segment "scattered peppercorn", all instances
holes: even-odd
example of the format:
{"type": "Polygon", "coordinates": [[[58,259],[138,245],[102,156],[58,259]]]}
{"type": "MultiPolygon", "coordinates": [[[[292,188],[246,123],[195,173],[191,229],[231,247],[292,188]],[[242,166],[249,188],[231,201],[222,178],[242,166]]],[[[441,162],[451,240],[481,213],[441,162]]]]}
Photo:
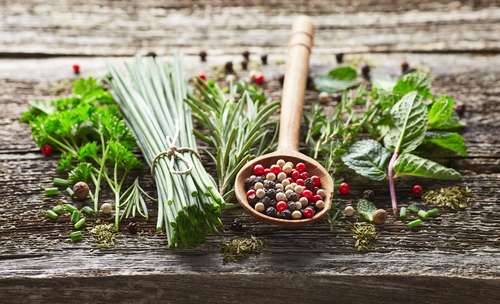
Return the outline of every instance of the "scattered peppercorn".
{"type": "Polygon", "coordinates": [[[354,207],[349,205],[344,208],[344,211],[343,211],[346,216],[351,217],[353,216],[355,212],[355,208],[354,207]]]}
{"type": "Polygon", "coordinates": [[[417,196],[420,196],[422,194],[423,190],[422,186],[417,184],[413,185],[412,189],[412,193],[417,196]]]}
{"type": "Polygon", "coordinates": [[[362,76],[365,80],[369,81],[370,79],[370,66],[366,64],[362,66],[361,71],[362,76]]]}
{"type": "Polygon", "coordinates": [[[342,182],[339,186],[339,193],[343,195],[345,195],[349,194],[350,190],[350,187],[348,183],[344,182],[342,182]]]}
{"type": "Polygon", "coordinates": [[[246,71],[248,69],[248,65],[249,61],[245,60],[244,59],[241,63],[241,66],[242,70],[246,71]]]}
{"type": "Polygon", "coordinates": [[[84,200],[88,197],[90,190],[88,184],[84,182],[77,182],[73,187],[73,197],[77,200],[84,200]]]}
{"type": "Polygon", "coordinates": [[[225,73],[228,74],[234,74],[233,63],[231,61],[227,61],[229,62],[226,62],[224,67],[225,69],[225,73]]]}
{"type": "Polygon", "coordinates": [[[264,75],[262,73],[258,73],[253,76],[253,80],[255,83],[255,84],[259,85],[263,85],[265,81],[264,75]]]}
{"type": "Polygon", "coordinates": [[[242,54],[242,55],[245,60],[245,61],[249,61],[250,59],[250,52],[247,50],[245,50],[242,54]]]}
{"type": "Polygon", "coordinates": [[[156,58],[157,56],[157,55],[154,51],[151,51],[147,52],[145,56],[148,57],[156,58]]]}
{"type": "Polygon", "coordinates": [[[268,55],[266,54],[262,54],[264,55],[260,55],[262,56],[260,57],[262,65],[267,65],[268,63],[268,55]]]}
{"type": "Polygon", "coordinates": [[[73,64],[72,67],[73,73],[77,75],[80,74],[80,66],[77,64],[73,64]]]}
{"type": "Polygon", "coordinates": [[[104,203],[101,205],[100,212],[106,215],[110,215],[112,213],[113,207],[111,203],[104,203]]]}
{"type": "Polygon", "coordinates": [[[206,62],[207,60],[207,52],[203,50],[199,52],[199,55],[201,62],[206,62]]]}
{"type": "Polygon", "coordinates": [[[201,70],[198,74],[198,79],[202,81],[206,81],[207,79],[207,78],[206,74],[202,71],[201,70]]]}
{"type": "Polygon", "coordinates": [[[466,111],[466,105],[462,103],[463,104],[458,104],[455,106],[455,110],[458,116],[461,118],[463,117],[466,111]]]}
{"type": "Polygon", "coordinates": [[[239,219],[235,218],[232,222],[230,226],[230,229],[234,231],[242,231],[243,229],[243,225],[239,219]]]}
{"type": "Polygon", "coordinates": [[[53,149],[51,145],[49,144],[44,144],[41,148],[41,152],[44,156],[48,157],[52,155],[53,151],[53,149]]]}
{"type": "Polygon", "coordinates": [[[330,97],[328,93],[323,91],[319,93],[318,98],[320,102],[320,103],[324,104],[328,104],[330,100],[330,97]]]}
{"type": "Polygon", "coordinates": [[[337,64],[341,64],[343,63],[344,55],[343,53],[339,53],[335,54],[335,56],[337,64]]]}
{"type": "Polygon", "coordinates": [[[375,195],[374,191],[372,190],[365,190],[364,192],[363,190],[362,198],[369,200],[373,199],[375,195]]]}
{"type": "Polygon", "coordinates": [[[137,234],[137,223],[135,222],[129,222],[127,226],[127,231],[131,234],[137,234]]]}
{"type": "Polygon", "coordinates": [[[401,63],[401,72],[403,75],[408,73],[410,69],[410,66],[408,62],[405,61],[401,63]]]}

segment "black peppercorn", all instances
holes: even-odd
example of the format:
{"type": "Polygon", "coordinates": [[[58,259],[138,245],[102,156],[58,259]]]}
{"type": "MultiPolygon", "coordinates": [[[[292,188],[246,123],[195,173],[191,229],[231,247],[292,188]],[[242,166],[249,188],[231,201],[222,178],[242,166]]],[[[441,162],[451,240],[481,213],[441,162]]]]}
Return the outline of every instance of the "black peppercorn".
{"type": "Polygon", "coordinates": [[[342,98],[343,97],[339,94],[336,94],[332,96],[332,100],[335,102],[340,102],[342,98]]]}
{"type": "Polygon", "coordinates": [[[228,74],[232,74],[234,73],[233,64],[231,61],[229,61],[225,63],[225,73],[228,74]]]}
{"type": "Polygon", "coordinates": [[[255,177],[250,177],[245,180],[245,186],[246,190],[252,189],[255,184],[255,177]]]}
{"type": "Polygon", "coordinates": [[[245,60],[245,61],[249,61],[250,57],[250,52],[247,50],[243,52],[242,55],[245,60]]]}
{"type": "Polygon", "coordinates": [[[289,219],[291,218],[291,211],[287,209],[286,209],[280,213],[282,217],[282,218],[289,219]]]}
{"type": "Polygon", "coordinates": [[[155,52],[151,51],[150,51],[144,56],[149,57],[153,57],[154,59],[157,55],[155,52]]]}
{"type": "Polygon", "coordinates": [[[344,54],[342,53],[337,53],[335,56],[337,64],[342,64],[343,62],[344,54]]]}
{"type": "Polygon", "coordinates": [[[464,104],[457,104],[455,108],[455,110],[458,116],[461,118],[464,116],[466,109],[466,105],[464,104]]]}
{"type": "Polygon", "coordinates": [[[249,204],[250,204],[253,208],[258,201],[259,203],[259,200],[255,195],[249,198],[248,199],[249,204]]]}
{"type": "Polygon", "coordinates": [[[262,65],[267,65],[268,61],[268,56],[267,54],[263,54],[262,56],[261,54],[261,61],[262,65]]]}
{"type": "Polygon", "coordinates": [[[410,67],[409,63],[405,61],[401,63],[401,72],[402,74],[406,74],[410,71],[410,67]]]}
{"type": "Polygon", "coordinates": [[[374,191],[372,190],[366,190],[364,191],[363,192],[362,198],[363,197],[365,199],[369,200],[374,198],[374,191]]]}
{"type": "Polygon", "coordinates": [[[245,60],[241,62],[241,66],[242,70],[246,71],[248,68],[248,62],[249,61],[245,60]]]}
{"type": "Polygon", "coordinates": [[[234,231],[241,231],[243,230],[243,226],[240,220],[236,218],[232,221],[232,222],[230,226],[230,229],[234,231]]]}
{"type": "Polygon", "coordinates": [[[270,198],[266,196],[262,198],[261,201],[264,205],[266,208],[270,206],[271,204],[271,198],[270,198]]]}
{"type": "Polygon", "coordinates": [[[206,62],[207,54],[207,52],[203,50],[204,51],[200,51],[199,54],[200,59],[202,62],[206,62]]]}
{"type": "Polygon", "coordinates": [[[273,217],[276,217],[277,216],[277,212],[275,208],[273,207],[268,207],[266,210],[266,215],[273,217]]]}
{"type": "Polygon", "coordinates": [[[305,187],[310,190],[312,190],[314,187],[314,185],[311,178],[307,178],[304,182],[305,187]]]}
{"type": "Polygon", "coordinates": [[[262,183],[263,183],[265,179],[261,176],[257,176],[255,179],[255,183],[259,182],[262,183]]]}
{"type": "Polygon", "coordinates": [[[287,197],[288,201],[298,201],[300,197],[299,196],[297,193],[293,192],[294,193],[290,193],[287,197]]]}
{"type": "Polygon", "coordinates": [[[294,211],[300,209],[297,203],[295,202],[288,202],[288,208],[289,210],[294,211]]]}
{"type": "Polygon", "coordinates": [[[365,80],[369,81],[370,79],[370,66],[366,64],[362,66],[361,71],[362,76],[365,80]]]}
{"type": "Polygon", "coordinates": [[[274,199],[276,196],[276,190],[274,189],[268,189],[266,192],[266,196],[267,196],[272,199],[274,199]]]}
{"type": "Polygon", "coordinates": [[[268,189],[274,189],[276,185],[277,184],[273,181],[269,180],[265,180],[263,183],[264,187],[268,189]]]}
{"type": "Polygon", "coordinates": [[[134,222],[130,222],[127,226],[127,231],[131,234],[136,234],[137,232],[137,224],[134,222]]]}

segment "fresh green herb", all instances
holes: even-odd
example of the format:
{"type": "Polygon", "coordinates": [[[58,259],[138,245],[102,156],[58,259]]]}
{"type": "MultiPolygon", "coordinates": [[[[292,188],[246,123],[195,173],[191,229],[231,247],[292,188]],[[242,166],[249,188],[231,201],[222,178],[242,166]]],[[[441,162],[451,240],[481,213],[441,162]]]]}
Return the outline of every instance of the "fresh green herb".
{"type": "Polygon", "coordinates": [[[81,215],[80,211],[76,210],[72,212],[71,217],[71,221],[74,225],[75,224],[80,220],[81,216],[81,215]]]}
{"type": "Polygon", "coordinates": [[[382,224],[385,222],[387,215],[386,211],[382,209],[377,209],[377,208],[372,202],[365,199],[360,199],[357,204],[357,208],[356,209],[358,213],[359,214],[367,221],[371,223],[378,224],[382,224]]]}
{"type": "Polygon", "coordinates": [[[408,210],[416,214],[417,212],[418,214],[419,209],[417,205],[416,204],[412,204],[408,206],[408,210]]]}
{"type": "MultiPolygon", "coordinates": [[[[172,64],[166,65],[152,58],[139,57],[132,63],[127,65],[126,72],[111,67],[113,92],[128,123],[134,134],[147,162],[152,169],[158,192],[158,211],[157,230],[164,229],[167,235],[168,243],[170,247],[188,247],[195,246],[203,242],[208,234],[218,231],[222,224],[220,218],[223,199],[217,190],[217,186],[214,180],[205,170],[198,155],[192,124],[191,112],[185,101],[187,90],[180,60],[176,59],[172,64]]],[[[110,148],[112,155],[117,154],[110,148]]]]}
{"type": "Polygon", "coordinates": [[[321,75],[313,79],[314,85],[316,90],[329,93],[335,93],[340,92],[353,87],[359,85],[359,81],[357,79],[358,75],[356,69],[351,66],[340,66],[330,71],[325,75],[321,75]]]}
{"type": "Polygon", "coordinates": [[[94,191],[90,196],[94,205],[94,211],[98,213],[100,191],[103,183],[107,184],[114,194],[116,210],[115,229],[119,229],[119,206],[128,202],[120,200],[125,183],[130,171],[139,167],[141,164],[134,154],[135,141],[124,121],[117,106],[108,90],[101,84],[93,78],[75,80],[73,84],[73,90],[71,96],[46,102],[32,102],[28,111],[22,114],[21,120],[30,124],[33,138],[39,146],[48,144],[60,151],[61,155],[57,168],[61,172],[67,172],[68,176],[67,180],[57,178],[53,183],[59,187],[69,187],[78,182],[84,182],[93,181],[94,191]]]}
{"type": "Polygon", "coordinates": [[[203,132],[193,129],[195,136],[216,150],[214,154],[207,152],[215,162],[220,192],[226,201],[234,200],[234,180],[241,167],[250,160],[271,150],[275,142],[277,121],[271,117],[278,109],[279,103],[268,99],[260,89],[249,84],[239,83],[231,86],[227,95],[214,81],[197,81],[195,93],[187,98],[187,102],[191,107],[195,121],[207,131],[203,132]]]}
{"type": "Polygon", "coordinates": [[[354,224],[352,229],[353,237],[356,241],[355,242],[355,248],[359,251],[365,251],[371,249],[377,237],[376,229],[374,225],[370,223],[365,223],[362,222],[354,224]]]}
{"type": "Polygon", "coordinates": [[[134,182],[121,196],[126,198],[121,200],[125,201],[124,202],[121,207],[123,208],[123,212],[122,217],[128,218],[135,217],[137,213],[146,219],[148,219],[148,212],[145,199],[144,200],[143,195],[153,200],[155,200],[145,192],[140,186],[138,178],[136,178],[134,182]]]}
{"type": "Polygon", "coordinates": [[[469,206],[471,197],[471,190],[465,187],[455,186],[451,187],[447,187],[436,190],[431,190],[426,192],[422,197],[422,199],[425,204],[432,205],[440,207],[449,208],[455,210],[464,209],[469,206]]]}
{"type": "Polygon", "coordinates": [[[113,247],[115,244],[115,235],[116,233],[114,229],[112,224],[98,224],[93,227],[89,231],[93,238],[96,242],[98,247],[105,248],[113,247]]]}
{"type": "Polygon", "coordinates": [[[263,247],[263,241],[253,236],[245,238],[239,238],[233,239],[227,242],[222,245],[221,251],[223,255],[224,262],[232,262],[240,260],[252,254],[257,254],[261,252],[263,247]]]}

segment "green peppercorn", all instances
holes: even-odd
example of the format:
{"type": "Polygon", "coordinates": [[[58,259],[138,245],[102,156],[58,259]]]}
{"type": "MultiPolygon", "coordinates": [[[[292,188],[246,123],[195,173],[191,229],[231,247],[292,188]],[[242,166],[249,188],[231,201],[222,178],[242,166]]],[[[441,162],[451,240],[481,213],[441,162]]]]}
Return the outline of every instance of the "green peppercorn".
{"type": "Polygon", "coordinates": [[[69,234],[69,237],[72,242],[78,242],[82,240],[82,235],[81,231],[74,231],[69,234]]]}
{"type": "Polygon", "coordinates": [[[81,213],[77,210],[76,210],[72,212],[71,217],[71,221],[74,225],[75,224],[79,221],[81,217],[81,213]]]}
{"type": "Polygon", "coordinates": [[[74,224],[74,228],[78,230],[84,227],[86,223],[86,222],[85,218],[81,218],[79,221],[74,224]]]}
{"type": "Polygon", "coordinates": [[[65,213],[66,212],[67,212],[64,206],[60,204],[55,206],[52,208],[52,212],[53,211],[59,215],[61,215],[65,213]]]}
{"type": "Polygon", "coordinates": [[[94,210],[90,207],[88,206],[83,207],[80,211],[85,215],[90,216],[95,214],[94,210]]]}
{"type": "Polygon", "coordinates": [[[45,213],[46,217],[52,220],[57,220],[58,216],[59,215],[55,212],[51,210],[47,210],[45,213]]]}

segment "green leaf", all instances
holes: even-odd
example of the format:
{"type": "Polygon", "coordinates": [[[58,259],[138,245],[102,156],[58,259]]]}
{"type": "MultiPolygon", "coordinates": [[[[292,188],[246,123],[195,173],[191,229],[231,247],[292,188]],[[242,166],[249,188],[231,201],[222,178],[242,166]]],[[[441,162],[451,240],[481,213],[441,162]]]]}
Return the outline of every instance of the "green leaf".
{"type": "Polygon", "coordinates": [[[386,173],[387,163],[390,157],[390,152],[379,143],[377,141],[368,139],[370,140],[362,140],[355,143],[351,146],[346,154],[342,158],[342,160],[346,165],[357,173],[371,179],[380,181],[386,179],[386,173]]]}
{"type": "Polygon", "coordinates": [[[410,152],[417,148],[422,143],[424,139],[427,126],[427,111],[425,106],[417,97],[417,92],[411,92],[402,97],[400,101],[393,106],[390,113],[393,119],[394,125],[387,133],[384,137],[384,143],[387,148],[395,152],[410,152]]]}
{"type": "Polygon", "coordinates": [[[356,210],[365,220],[369,222],[373,222],[373,212],[378,208],[372,202],[365,199],[360,199],[357,204],[356,210]]]}
{"type": "Polygon", "coordinates": [[[410,73],[402,77],[396,84],[393,89],[393,94],[394,94],[400,97],[405,95],[413,91],[417,91],[419,96],[423,98],[429,98],[433,96],[430,92],[431,79],[427,74],[420,72],[413,72],[415,73],[410,73]]]}
{"type": "Polygon", "coordinates": [[[404,153],[399,156],[396,162],[394,168],[395,173],[396,173],[395,177],[406,176],[415,176],[427,178],[446,180],[461,180],[461,174],[455,170],[450,168],[445,167],[437,163],[430,160],[419,157],[409,153],[404,153]]]}
{"type": "Polygon", "coordinates": [[[326,75],[318,76],[313,79],[314,86],[316,90],[329,93],[335,93],[346,90],[355,86],[358,85],[358,81],[354,80],[340,80],[334,79],[326,75]]]}
{"type": "Polygon", "coordinates": [[[350,66],[341,66],[329,71],[328,76],[333,79],[337,80],[346,81],[351,81],[356,79],[357,77],[357,73],[356,69],[350,66]]]}
{"type": "Polygon", "coordinates": [[[68,175],[68,179],[72,185],[80,181],[84,181],[87,182],[90,178],[92,174],[92,166],[90,163],[84,162],[80,162],[74,169],[70,171],[68,175]]]}
{"type": "Polygon", "coordinates": [[[454,111],[454,101],[451,97],[445,96],[440,97],[440,98],[433,102],[428,114],[428,123],[430,129],[442,129],[443,126],[447,125],[450,120],[452,119],[454,111]]]}
{"type": "Polygon", "coordinates": [[[465,143],[464,138],[459,134],[455,132],[427,132],[425,138],[425,143],[431,143],[440,147],[447,150],[454,152],[460,156],[467,156],[467,147],[465,143]]]}

